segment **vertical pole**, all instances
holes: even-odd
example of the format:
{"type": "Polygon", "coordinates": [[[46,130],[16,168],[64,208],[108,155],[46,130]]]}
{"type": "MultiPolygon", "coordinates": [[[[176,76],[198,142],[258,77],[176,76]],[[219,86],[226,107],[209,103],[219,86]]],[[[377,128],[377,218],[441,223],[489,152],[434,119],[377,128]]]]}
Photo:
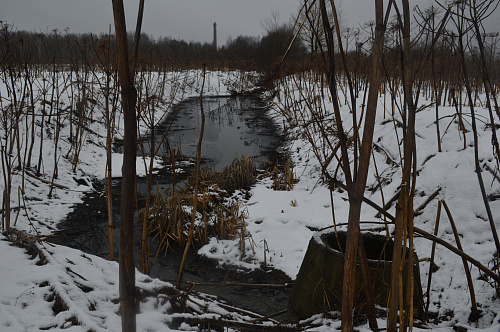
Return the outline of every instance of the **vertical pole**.
{"type": "Polygon", "coordinates": [[[112,0],[117,47],[118,70],[124,119],[124,151],[122,171],[121,210],[120,240],[119,247],[119,287],[121,310],[122,331],[135,332],[136,328],[135,287],[135,269],[133,253],[134,201],[135,194],[137,129],[136,114],[136,108],[137,93],[132,81],[129,64],[127,38],[123,0],[112,0]]]}
{"type": "Polygon", "coordinates": [[[213,25],[213,48],[215,54],[217,51],[217,35],[216,26],[216,22],[214,22],[213,25]]]}

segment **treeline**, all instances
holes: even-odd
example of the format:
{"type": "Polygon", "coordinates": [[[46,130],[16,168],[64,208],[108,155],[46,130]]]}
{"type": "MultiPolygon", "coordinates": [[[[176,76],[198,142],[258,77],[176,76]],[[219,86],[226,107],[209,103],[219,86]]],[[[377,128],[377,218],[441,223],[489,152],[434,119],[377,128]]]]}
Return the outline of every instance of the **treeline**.
{"type": "MultiPolygon", "coordinates": [[[[188,42],[167,37],[153,38],[146,34],[141,35],[136,69],[150,71],[170,71],[199,68],[206,64],[209,69],[223,70],[232,69],[262,72],[276,78],[281,74],[311,70],[324,72],[325,62],[323,53],[326,48],[321,26],[305,25],[289,50],[288,49],[297,27],[290,23],[275,24],[268,28],[263,37],[247,36],[230,37],[224,45],[215,50],[212,43],[188,42]],[[287,54],[285,63],[281,63],[282,57],[287,54]],[[275,71],[280,62],[280,74],[275,71]]],[[[37,32],[18,31],[12,25],[2,24],[0,32],[0,66],[20,64],[90,66],[104,61],[114,65],[116,53],[116,44],[113,33],[93,34],[78,34],[57,30],[43,33],[37,32]]],[[[420,59],[417,63],[424,66],[421,79],[428,82],[441,81],[445,86],[456,80],[459,73],[456,69],[460,56],[457,52],[457,35],[449,31],[443,30],[438,39],[431,43],[439,27],[428,22],[436,16],[427,13],[416,28],[422,37],[415,41],[411,50],[411,58],[420,59]],[[424,59],[424,54],[431,55],[433,59],[424,59]],[[427,26],[423,30],[418,26],[427,26]]],[[[357,92],[364,89],[370,70],[371,61],[370,50],[374,32],[373,24],[368,23],[363,30],[346,28],[341,31],[346,61],[342,61],[339,52],[335,56],[335,71],[341,75],[348,69],[351,74],[357,92]]],[[[401,52],[397,50],[398,22],[389,22],[384,48],[384,81],[391,79],[401,79],[399,69],[402,57],[401,52]]],[[[498,34],[483,34],[484,54],[492,82],[500,82],[500,63],[496,46],[499,40],[498,34]]],[[[476,64],[478,57],[478,48],[469,46],[465,51],[466,63],[472,69],[476,64]]],[[[129,47],[133,46],[133,35],[129,33],[129,47]]],[[[470,70],[472,74],[480,73],[477,70],[470,70]]],[[[479,75],[474,81],[482,81],[479,75]]]]}
{"type": "MultiPolygon", "coordinates": [[[[147,70],[173,70],[199,68],[204,64],[214,67],[233,69],[267,71],[285,52],[288,47],[293,36],[293,29],[291,25],[283,24],[276,27],[262,37],[239,36],[234,39],[229,39],[226,44],[215,50],[212,43],[188,42],[167,37],[162,37],[155,39],[146,34],[141,35],[139,47],[137,68],[147,70]]],[[[97,35],[88,33],[82,34],[72,33],[55,29],[49,32],[42,33],[38,32],[18,31],[13,26],[4,24],[1,28],[0,45],[0,64],[15,62],[19,63],[43,65],[53,64],[62,65],[80,65],[84,63],[89,63],[106,53],[115,58],[116,52],[116,44],[114,34],[110,33],[97,35]]],[[[291,61],[299,61],[305,57],[305,47],[301,41],[297,39],[286,58],[291,61]]],[[[133,46],[133,35],[129,33],[129,47],[133,46]]]]}

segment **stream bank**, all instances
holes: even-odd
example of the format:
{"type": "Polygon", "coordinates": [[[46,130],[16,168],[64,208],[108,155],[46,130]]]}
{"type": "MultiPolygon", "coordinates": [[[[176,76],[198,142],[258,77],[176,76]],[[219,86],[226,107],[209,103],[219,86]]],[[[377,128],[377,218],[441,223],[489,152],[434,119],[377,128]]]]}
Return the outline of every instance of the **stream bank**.
{"type": "MultiPolygon", "coordinates": [[[[283,164],[285,160],[284,147],[284,139],[279,134],[279,129],[269,116],[264,102],[255,96],[243,96],[233,97],[205,97],[203,106],[206,119],[202,150],[202,156],[207,166],[219,171],[230,164],[236,154],[252,157],[257,166],[269,161],[283,164]]],[[[219,265],[217,261],[199,255],[192,249],[186,263],[183,280],[190,285],[196,285],[195,290],[218,295],[222,299],[233,305],[266,315],[285,311],[288,300],[290,279],[283,271],[262,268],[250,271],[246,271],[230,266],[219,265]],[[264,284],[277,286],[258,286],[264,284]]],[[[53,242],[75,248],[108,259],[107,209],[103,185],[97,184],[97,190],[85,195],[82,203],[77,205],[64,221],[60,223],[53,242]]],[[[158,154],[167,160],[172,147],[179,148],[183,155],[190,159],[194,157],[201,122],[199,102],[199,98],[190,98],[175,106],[162,123],[155,127],[154,143],[163,142],[158,154]],[[165,134],[168,140],[162,140],[165,134]]],[[[154,277],[175,283],[179,269],[182,256],[182,248],[176,248],[156,261],[149,274],[154,277]]],[[[115,257],[118,257],[119,231],[119,195],[121,184],[119,179],[114,179],[113,184],[114,191],[113,200],[115,257]]],[[[161,168],[154,177],[155,187],[151,190],[156,193],[157,187],[165,194],[172,185],[172,175],[168,168],[161,168]]],[[[138,177],[137,182],[138,197],[137,203],[140,208],[144,207],[146,194],[146,178],[138,177]]],[[[140,254],[140,237],[139,222],[136,214],[136,227],[134,237],[134,246],[136,250],[136,266],[139,266],[140,254]]],[[[182,173],[176,175],[176,183],[182,182],[192,171],[192,165],[184,165],[182,173]]],[[[151,140],[143,140],[142,144],[147,152],[151,147],[151,140]]],[[[155,250],[151,250],[150,261],[154,259],[155,250]]]]}

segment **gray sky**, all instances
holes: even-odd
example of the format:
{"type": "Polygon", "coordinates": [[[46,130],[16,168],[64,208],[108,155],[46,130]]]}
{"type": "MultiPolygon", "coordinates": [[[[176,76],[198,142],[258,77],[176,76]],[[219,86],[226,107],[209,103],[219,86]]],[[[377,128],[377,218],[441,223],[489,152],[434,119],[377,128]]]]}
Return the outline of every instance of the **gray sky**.
{"type": "MultiPolygon", "coordinates": [[[[175,39],[182,39],[189,41],[211,42],[213,35],[213,22],[217,23],[219,45],[224,44],[229,36],[247,35],[261,36],[263,32],[261,22],[274,11],[279,13],[279,18],[285,22],[291,14],[296,13],[300,0],[145,0],[145,8],[143,24],[143,31],[157,38],[161,36],[169,36],[175,39]]],[[[68,27],[70,32],[89,32],[96,33],[107,32],[113,21],[111,0],[0,0],[0,20],[13,24],[17,30],[40,30],[44,31],[56,28],[61,29],[68,27]]],[[[123,0],[126,12],[127,28],[130,32],[134,30],[138,4],[139,0],[123,0]]]]}
{"type": "MultiPolygon", "coordinates": [[[[229,36],[236,37],[240,35],[262,36],[264,31],[262,23],[266,17],[271,17],[272,12],[278,13],[280,21],[287,21],[290,16],[297,13],[300,0],[145,0],[145,11],[142,31],[156,38],[163,36],[190,41],[211,42],[213,34],[213,22],[217,22],[218,42],[219,46],[225,44],[229,36]]],[[[40,31],[49,31],[55,28],[62,30],[68,27],[70,32],[81,33],[87,32],[96,33],[107,32],[113,22],[111,0],[0,0],[0,20],[12,24],[17,30],[40,31]]],[[[342,18],[346,26],[355,27],[373,18],[373,0],[343,0],[343,11],[342,18]]],[[[138,0],[124,0],[128,31],[134,31],[138,0]]],[[[487,24],[488,31],[500,31],[500,8],[487,24]]],[[[412,7],[417,4],[422,8],[427,7],[432,0],[409,0],[412,7]]]]}

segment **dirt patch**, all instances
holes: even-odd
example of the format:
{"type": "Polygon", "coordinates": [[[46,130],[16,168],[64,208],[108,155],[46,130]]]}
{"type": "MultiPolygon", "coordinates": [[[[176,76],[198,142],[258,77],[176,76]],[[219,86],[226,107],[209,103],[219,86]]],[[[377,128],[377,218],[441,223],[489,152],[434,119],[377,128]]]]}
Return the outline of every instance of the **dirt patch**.
{"type": "MultiPolygon", "coordinates": [[[[279,270],[271,269],[266,270],[259,268],[252,270],[246,270],[230,265],[221,265],[215,260],[193,253],[188,256],[183,277],[183,286],[188,288],[192,287],[197,291],[211,294],[233,306],[249,310],[264,316],[281,313],[286,310],[288,299],[291,289],[292,281],[286,274],[279,270]]],[[[170,282],[175,283],[182,256],[181,249],[169,255],[153,266],[150,275],[170,282]]],[[[286,315],[282,314],[274,318],[285,319],[286,315]]]]}

